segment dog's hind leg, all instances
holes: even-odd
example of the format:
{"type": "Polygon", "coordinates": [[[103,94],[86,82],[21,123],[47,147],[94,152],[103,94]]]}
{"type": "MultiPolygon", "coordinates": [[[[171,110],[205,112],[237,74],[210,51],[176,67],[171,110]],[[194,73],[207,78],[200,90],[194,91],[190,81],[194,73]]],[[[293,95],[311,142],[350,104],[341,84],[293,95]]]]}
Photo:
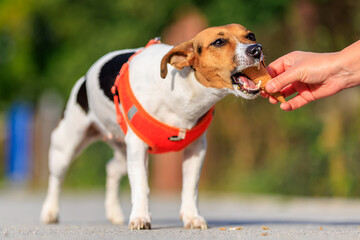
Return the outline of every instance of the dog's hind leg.
{"type": "Polygon", "coordinates": [[[182,198],[180,216],[184,224],[184,228],[196,228],[207,229],[207,224],[203,217],[199,216],[198,205],[198,183],[202,167],[206,152],[206,138],[205,134],[197,140],[186,148],[184,152],[184,158],[182,170],[183,175],[182,198]]]}
{"type": "Polygon", "coordinates": [[[99,133],[96,128],[91,122],[88,116],[88,108],[86,108],[87,98],[84,77],[77,82],[72,91],[68,104],[64,113],[64,118],[59,123],[52,133],[51,138],[51,142],[49,152],[49,165],[50,175],[47,195],[42,207],[41,220],[44,223],[54,223],[58,222],[59,206],[59,201],[62,183],[67,170],[73,158],[80,153],[82,149],[94,140],[100,137],[99,133]]]}
{"type": "Polygon", "coordinates": [[[119,200],[119,193],[118,195],[119,188],[119,184],[122,177],[126,174],[127,170],[126,162],[125,149],[124,146],[113,147],[114,151],[114,157],[107,163],[106,168],[107,177],[106,178],[106,186],[105,207],[107,219],[114,224],[119,225],[123,224],[124,220],[123,212],[122,211],[119,200]]]}

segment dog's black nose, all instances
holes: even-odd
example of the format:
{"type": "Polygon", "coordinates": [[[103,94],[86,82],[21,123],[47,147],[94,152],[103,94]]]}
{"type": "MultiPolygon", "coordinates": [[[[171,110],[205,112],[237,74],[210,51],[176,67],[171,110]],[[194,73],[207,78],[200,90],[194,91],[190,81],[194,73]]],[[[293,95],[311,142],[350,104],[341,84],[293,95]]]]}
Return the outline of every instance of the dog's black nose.
{"type": "Polygon", "coordinates": [[[246,52],[247,55],[256,59],[260,59],[262,51],[262,46],[259,44],[254,44],[247,47],[246,52]]]}

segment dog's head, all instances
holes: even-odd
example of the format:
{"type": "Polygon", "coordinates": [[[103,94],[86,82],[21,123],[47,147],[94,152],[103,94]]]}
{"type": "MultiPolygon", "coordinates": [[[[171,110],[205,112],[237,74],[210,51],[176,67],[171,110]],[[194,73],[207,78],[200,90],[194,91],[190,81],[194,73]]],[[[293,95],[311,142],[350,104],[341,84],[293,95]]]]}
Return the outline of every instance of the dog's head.
{"type": "Polygon", "coordinates": [[[226,88],[233,90],[237,95],[247,99],[252,99],[256,97],[260,90],[260,86],[255,84],[252,80],[248,79],[242,72],[243,69],[255,66],[259,66],[263,59],[262,46],[256,43],[255,35],[240,24],[231,24],[226,26],[212,27],[204,30],[198,34],[191,40],[178,45],[171,49],[163,58],[161,62],[161,77],[165,78],[167,74],[167,63],[169,63],[177,69],[180,70],[186,67],[190,67],[194,69],[196,78],[200,83],[207,87],[217,88],[221,89],[226,88]]]}

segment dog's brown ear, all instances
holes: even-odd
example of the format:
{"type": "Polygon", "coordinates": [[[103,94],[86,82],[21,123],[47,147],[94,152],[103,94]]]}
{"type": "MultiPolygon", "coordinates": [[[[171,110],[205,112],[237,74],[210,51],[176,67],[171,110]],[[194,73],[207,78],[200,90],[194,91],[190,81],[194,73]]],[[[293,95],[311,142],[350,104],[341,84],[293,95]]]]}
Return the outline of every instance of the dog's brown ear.
{"type": "Polygon", "coordinates": [[[167,68],[167,63],[169,63],[177,69],[180,70],[187,66],[192,66],[194,63],[194,59],[195,55],[194,54],[193,41],[191,40],[192,41],[185,42],[178,45],[174,47],[162,58],[161,65],[161,77],[164,78],[166,77],[168,71],[167,68]]]}

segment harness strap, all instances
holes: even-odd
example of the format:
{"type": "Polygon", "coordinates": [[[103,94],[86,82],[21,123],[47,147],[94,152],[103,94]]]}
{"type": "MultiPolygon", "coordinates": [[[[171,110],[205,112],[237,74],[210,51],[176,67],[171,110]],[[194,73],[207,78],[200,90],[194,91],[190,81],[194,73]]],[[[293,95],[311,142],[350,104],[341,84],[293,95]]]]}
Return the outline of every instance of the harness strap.
{"type": "MultiPolygon", "coordinates": [[[[114,85],[111,89],[114,96],[114,101],[116,113],[116,120],[126,135],[129,126],[136,135],[149,145],[149,153],[159,153],[171,151],[178,151],[182,149],[192,142],[205,132],[212,120],[214,110],[214,106],[199,120],[198,124],[191,129],[183,129],[170,126],[157,120],[145,111],[134,95],[130,86],[129,77],[129,63],[135,55],[139,54],[144,48],[143,48],[131,56],[128,61],[124,64],[115,80],[114,85]],[[120,101],[121,103],[122,111],[120,108],[120,101]]],[[[160,43],[160,39],[152,39],[145,47],[160,43]]]]}
{"type": "Polygon", "coordinates": [[[119,97],[116,84],[114,85],[111,90],[113,94],[114,98],[113,96],[115,106],[116,114],[116,120],[118,124],[119,124],[125,134],[127,131],[127,125],[121,112],[120,107],[119,101],[119,97]]]}
{"type": "MultiPolygon", "coordinates": [[[[121,127],[125,134],[126,134],[127,130],[127,125],[125,121],[122,113],[121,113],[119,101],[119,95],[118,90],[120,81],[126,71],[128,71],[129,65],[129,63],[135,55],[139,54],[143,49],[141,49],[135,53],[130,57],[126,63],[125,62],[120,70],[120,71],[115,80],[114,84],[111,89],[111,91],[114,97],[113,96],[115,106],[117,122],[121,127]]],[[[160,38],[154,38],[149,41],[145,47],[146,48],[154,44],[158,44],[161,43],[160,38]]]]}

